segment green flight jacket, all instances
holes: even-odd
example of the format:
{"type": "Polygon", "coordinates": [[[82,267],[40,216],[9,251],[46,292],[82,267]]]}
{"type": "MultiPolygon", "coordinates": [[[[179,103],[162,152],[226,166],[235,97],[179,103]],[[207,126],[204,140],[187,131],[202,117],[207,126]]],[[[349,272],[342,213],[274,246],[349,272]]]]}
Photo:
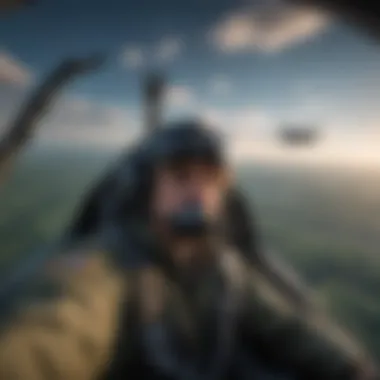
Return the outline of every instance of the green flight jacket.
{"type": "MultiPolygon", "coordinates": [[[[163,317],[168,322],[184,326],[183,318],[192,323],[182,306],[187,304],[186,295],[173,277],[169,279],[164,267],[150,265],[132,270],[123,269],[114,263],[106,253],[84,249],[69,255],[61,256],[52,261],[28,288],[27,294],[4,322],[0,335],[0,380],[96,380],[106,375],[114,357],[121,323],[129,323],[133,318],[125,318],[125,305],[139,308],[139,325],[145,325],[163,317]],[[137,303],[129,302],[133,299],[138,299],[137,303]]],[[[366,357],[356,345],[347,343],[344,336],[336,337],[336,329],[327,327],[319,321],[303,319],[277,295],[259,274],[248,268],[237,255],[230,254],[227,264],[243,291],[244,312],[239,320],[238,339],[250,350],[261,350],[263,358],[278,368],[292,371],[297,379],[350,380],[372,380],[376,377],[365,376],[370,367],[366,357]]],[[[201,289],[199,293],[204,295],[201,308],[207,308],[212,301],[213,291],[212,286],[207,289],[201,289]]],[[[126,326],[124,340],[133,335],[137,319],[130,326],[126,326]]],[[[123,354],[127,362],[135,347],[132,338],[129,347],[123,354]]],[[[135,378],[136,374],[129,373],[127,377],[135,378]]],[[[133,311],[126,309],[127,314],[133,311]]]]}

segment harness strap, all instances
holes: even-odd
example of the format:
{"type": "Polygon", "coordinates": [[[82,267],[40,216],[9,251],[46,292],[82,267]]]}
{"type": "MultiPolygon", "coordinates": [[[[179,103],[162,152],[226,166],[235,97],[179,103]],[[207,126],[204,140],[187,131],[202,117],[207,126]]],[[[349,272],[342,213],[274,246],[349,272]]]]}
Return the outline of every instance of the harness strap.
{"type": "Polygon", "coordinates": [[[225,277],[225,294],[221,299],[220,306],[218,336],[217,351],[211,364],[207,379],[221,379],[231,363],[232,354],[236,343],[236,332],[242,307],[243,283],[238,261],[232,252],[227,252],[224,250],[221,256],[220,264],[225,277]]]}
{"type": "Polygon", "coordinates": [[[239,271],[239,263],[231,252],[222,252],[220,265],[224,276],[224,286],[223,293],[218,304],[217,319],[217,333],[216,350],[206,370],[201,370],[193,360],[182,360],[177,353],[168,327],[164,317],[164,310],[166,302],[167,285],[163,274],[152,268],[142,269],[137,279],[137,302],[142,324],[141,328],[142,348],[149,365],[159,372],[180,380],[216,380],[221,379],[231,363],[232,354],[234,350],[237,325],[242,305],[242,277],[239,271]]]}

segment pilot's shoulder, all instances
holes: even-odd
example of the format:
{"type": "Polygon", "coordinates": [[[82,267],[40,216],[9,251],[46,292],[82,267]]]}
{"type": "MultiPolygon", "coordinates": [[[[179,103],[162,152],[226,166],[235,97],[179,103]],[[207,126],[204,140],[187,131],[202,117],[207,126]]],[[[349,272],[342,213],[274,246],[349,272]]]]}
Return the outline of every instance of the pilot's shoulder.
{"type": "Polygon", "coordinates": [[[107,256],[107,253],[103,251],[95,249],[88,249],[78,248],[50,258],[41,269],[42,273],[40,273],[48,278],[55,279],[59,281],[65,281],[66,278],[71,280],[77,278],[94,279],[100,276],[108,275],[116,269],[111,263],[107,256]]]}
{"type": "Polygon", "coordinates": [[[107,283],[107,284],[120,282],[121,275],[118,270],[108,259],[106,253],[97,250],[80,247],[82,248],[69,250],[62,254],[56,254],[49,258],[34,271],[15,282],[2,297],[1,301],[4,306],[1,311],[2,314],[9,312],[15,313],[20,307],[23,308],[27,305],[53,302],[57,299],[71,295],[74,290],[89,288],[107,283]]]}
{"type": "Polygon", "coordinates": [[[95,251],[83,252],[78,251],[57,257],[51,260],[39,276],[36,275],[30,285],[31,291],[24,292],[17,306],[4,322],[0,331],[0,379],[19,380],[71,378],[70,374],[76,373],[80,379],[89,379],[94,377],[96,372],[108,364],[118,326],[118,321],[122,304],[128,287],[124,277],[108,261],[104,254],[95,251]]]}

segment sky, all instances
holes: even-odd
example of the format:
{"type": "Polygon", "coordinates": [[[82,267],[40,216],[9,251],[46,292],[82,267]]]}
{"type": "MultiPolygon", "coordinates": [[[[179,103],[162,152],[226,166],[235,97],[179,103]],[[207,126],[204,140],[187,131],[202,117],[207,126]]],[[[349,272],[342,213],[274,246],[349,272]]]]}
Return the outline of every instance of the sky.
{"type": "Polygon", "coordinates": [[[66,89],[42,124],[38,138],[51,142],[77,143],[101,146],[120,146],[141,133],[141,78],[147,70],[158,68],[166,73],[170,81],[167,99],[167,118],[196,115],[206,119],[228,136],[234,155],[272,157],[280,160],[286,150],[279,146],[276,132],[281,125],[292,123],[317,126],[321,131],[321,143],[318,149],[321,157],[341,157],[380,162],[380,47],[367,36],[333,16],[314,9],[295,7],[277,0],[194,0],[190,1],[156,0],[132,2],[120,0],[37,0],[34,6],[0,12],[0,127],[6,125],[33,86],[63,58],[89,55],[98,52],[107,54],[107,62],[98,72],[79,78],[66,89]]]}

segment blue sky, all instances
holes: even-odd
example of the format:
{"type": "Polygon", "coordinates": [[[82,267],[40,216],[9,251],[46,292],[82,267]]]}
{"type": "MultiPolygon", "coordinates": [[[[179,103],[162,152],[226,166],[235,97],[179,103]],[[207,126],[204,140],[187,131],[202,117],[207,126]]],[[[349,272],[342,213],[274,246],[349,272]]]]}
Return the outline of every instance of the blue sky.
{"type": "Polygon", "coordinates": [[[60,128],[53,128],[57,137],[86,138],[86,128],[93,128],[97,135],[118,133],[138,125],[139,83],[141,72],[148,67],[160,67],[167,71],[173,87],[168,100],[174,113],[203,113],[216,122],[224,122],[230,131],[233,126],[243,138],[245,134],[252,138],[262,137],[281,123],[291,121],[315,123],[332,135],[336,132],[342,133],[375,134],[378,128],[380,91],[380,48],[373,41],[339,21],[313,10],[292,8],[273,1],[270,7],[262,1],[193,0],[189,1],[146,1],[131,2],[119,0],[98,1],[80,0],[39,0],[35,6],[3,13],[0,18],[0,108],[6,116],[11,111],[10,99],[15,105],[31,84],[62,58],[96,52],[106,52],[109,57],[107,65],[97,73],[78,80],[69,90],[60,104],[62,109],[54,111],[46,127],[56,124],[60,128]],[[4,72],[10,69],[2,60],[12,58],[12,65],[25,72],[25,84],[16,84],[4,72]]]}

